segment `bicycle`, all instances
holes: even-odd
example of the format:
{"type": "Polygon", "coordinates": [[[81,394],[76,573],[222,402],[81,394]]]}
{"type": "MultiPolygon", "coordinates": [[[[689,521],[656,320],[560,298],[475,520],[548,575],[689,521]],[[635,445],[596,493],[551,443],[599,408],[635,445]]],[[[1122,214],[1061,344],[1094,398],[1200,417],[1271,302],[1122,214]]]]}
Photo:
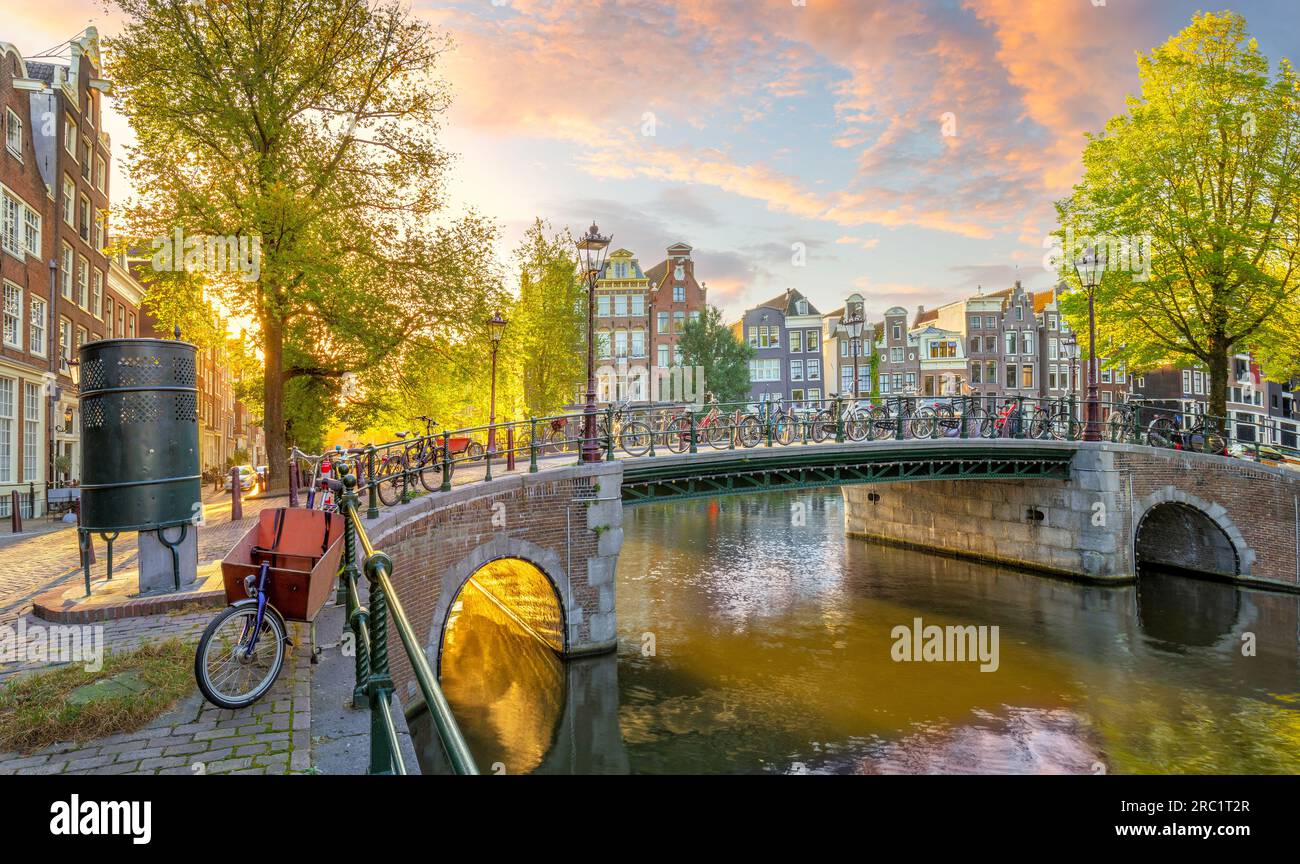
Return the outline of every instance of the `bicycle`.
{"type": "Polygon", "coordinates": [[[693,433],[696,442],[703,440],[711,446],[720,449],[729,445],[733,439],[734,426],[729,418],[723,416],[716,398],[711,392],[704,397],[708,409],[704,414],[694,421],[693,428],[691,418],[682,414],[669,421],[664,431],[666,447],[672,452],[679,453],[687,450],[690,446],[693,433]]]}
{"type": "Polygon", "coordinates": [[[735,419],[736,440],[744,447],[752,447],[767,439],[769,423],[773,442],[784,446],[791,444],[794,440],[801,422],[795,414],[792,406],[787,406],[782,396],[778,394],[771,399],[760,404],[755,412],[747,413],[735,419]]]}
{"type": "Polygon", "coordinates": [[[645,455],[650,449],[652,431],[647,423],[637,420],[624,420],[628,412],[628,401],[614,405],[612,413],[613,430],[610,429],[611,420],[610,416],[601,416],[598,420],[598,436],[607,447],[612,438],[627,455],[634,457],[645,455]]]}

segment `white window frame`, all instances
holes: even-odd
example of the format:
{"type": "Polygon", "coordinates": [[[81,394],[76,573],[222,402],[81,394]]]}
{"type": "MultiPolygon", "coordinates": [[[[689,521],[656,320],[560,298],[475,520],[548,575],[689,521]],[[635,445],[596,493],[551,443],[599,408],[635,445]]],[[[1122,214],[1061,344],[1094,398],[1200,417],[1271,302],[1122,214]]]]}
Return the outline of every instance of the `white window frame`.
{"type": "Polygon", "coordinates": [[[23,346],[24,317],[23,312],[23,290],[21,286],[7,279],[3,280],[2,295],[3,304],[0,308],[0,338],[5,346],[21,350],[23,346]]]}
{"type": "Polygon", "coordinates": [[[40,440],[39,427],[42,407],[41,386],[32,382],[24,382],[23,426],[23,479],[31,483],[40,477],[40,440]]]}
{"type": "Polygon", "coordinates": [[[10,108],[6,108],[6,125],[5,132],[6,150],[21,162],[23,158],[23,122],[21,117],[10,108]]]}
{"type": "Polygon", "coordinates": [[[6,376],[0,376],[0,483],[14,483],[15,435],[17,380],[6,376]]]}
{"type": "Polygon", "coordinates": [[[35,356],[45,357],[47,353],[45,336],[47,308],[45,300],[40,297],[33,295],[29,299],[29,352],[35,356]]]}

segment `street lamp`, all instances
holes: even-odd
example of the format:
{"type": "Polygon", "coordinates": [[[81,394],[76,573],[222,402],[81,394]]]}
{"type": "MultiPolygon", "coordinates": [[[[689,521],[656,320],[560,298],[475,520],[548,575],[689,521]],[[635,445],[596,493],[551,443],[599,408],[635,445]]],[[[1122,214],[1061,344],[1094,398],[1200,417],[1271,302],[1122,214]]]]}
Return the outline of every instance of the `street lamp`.
{"type": "Polygon", "coordinates": [[[581,454],[581,462],[598,462],[602,459],[600,449],[596,439],[596,422],[595,337],[594,325],[595,313],[595,295],[597,279],[604,264],[606,253],[613,236],[602,236],[594,221],[588,232],[579,239],[576,244],[580,254],[579,263],[583,270],[588,289],[587,340],[587,385],[581,454]]]}
{"type": "Polygon", "coordinates": [[[1095,307],[1095,291],[1105,271],[1105,262],[1095,247],[1087,247],[1080,258],[1073,263],[1081,285],[1087,293],[1089,322],[1089,349],[1088,378],[1085,402],[1085,425],[1083,439],[1087,441],[1101,441],[1098,395],[1098,372],[1096,348],[1095,307]]]}
{"type": "Polygon", "coordinates": [[[842,318],[841,323],[849,336],[852,355],[852,370],[853,374],[851,391],[853,402],[857,401],[859,389],[858,353],[858,345],[863,329],[864,322],[860,314],[855,310],[850,317],[842,318]]]}
{"type": "Polygon", "coordinates": [[[506,333],[506,318],[500,317],[500,312],[494,312],[493,317],[487,318],[487,335],[491,340],[491,399],[487,405],[487,472],[484,479],[491,479],[491,457],[497,455],[497,350],[500,346],[500,340],[506,333]]]}
{"type": "Polygon", "coordinates": [[[486,479],[491,480],[490,469],[491,461],[496,452],[495,447],[495,398],[497,359],[498,350],[507,323],[498,310],[487,323],[492,346],[491,373],[490,408],[488,438],[488,455],[486,479]]]}

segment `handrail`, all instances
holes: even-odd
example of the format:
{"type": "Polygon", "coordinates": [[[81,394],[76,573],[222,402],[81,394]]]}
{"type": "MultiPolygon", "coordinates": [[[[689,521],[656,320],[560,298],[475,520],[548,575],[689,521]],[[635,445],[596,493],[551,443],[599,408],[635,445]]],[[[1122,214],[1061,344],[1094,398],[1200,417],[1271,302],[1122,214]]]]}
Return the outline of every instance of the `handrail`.
{"type": "Polygon", "coordinates": [[[391,710],[391,696],[394,689],[388,663],[388,618],[394,623],[427,708],[433,717],[439,738],[454,772],[460,775],[475,775],[479,773],[475,760],[423,651],[390,579],[393,567],[390,557],[375,549],[366,531],[359,508],[358,479],[353,473],[342,478],[341,507],[346,515],[344,579],[347,591],[348,622],[357,638],[357,687],[353,694],[367,696],[372,716],[369,774],[406,774],[391,710]],[[365,556],[362,565],[370,586],[370,609],[367,613],[360,605],[357,589],[357,545],[365,556]]]}

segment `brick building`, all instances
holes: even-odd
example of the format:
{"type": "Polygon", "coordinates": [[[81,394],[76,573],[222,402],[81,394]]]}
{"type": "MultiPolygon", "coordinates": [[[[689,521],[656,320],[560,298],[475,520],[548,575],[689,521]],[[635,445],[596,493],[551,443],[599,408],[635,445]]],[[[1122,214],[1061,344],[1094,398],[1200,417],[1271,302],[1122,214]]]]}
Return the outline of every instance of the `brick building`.
{"type": "Polygon", "coordinates": [[[681,364],[681,353],[678,339],[687,322],[698,318],[703,314],[707,301],[707,286],[697,280],[692,257],[692,247],[685,243],[675,243],[666,249],[666,258],[646,271],[649,287],[647,310],[650,317],[650,342],[651,362],[654,367],[664,369],[681,364]]]}
{"type": "Polygon", "coordinates": [[[602,365],[612,365],[617,376],[598,375],[598,401],[626,398],[641,402],[647,398],[649,355],[648,341],[650,326],[648,307],[651,284],[633,253],[625,249],[619,249],[610,255],[597,277],[595,322],[598,362],[602,365]],[[616,384],[620,384],[618,393],[613,392],[616,384]]]}

